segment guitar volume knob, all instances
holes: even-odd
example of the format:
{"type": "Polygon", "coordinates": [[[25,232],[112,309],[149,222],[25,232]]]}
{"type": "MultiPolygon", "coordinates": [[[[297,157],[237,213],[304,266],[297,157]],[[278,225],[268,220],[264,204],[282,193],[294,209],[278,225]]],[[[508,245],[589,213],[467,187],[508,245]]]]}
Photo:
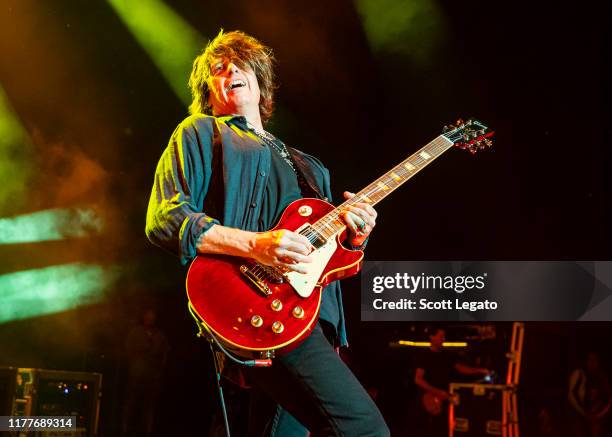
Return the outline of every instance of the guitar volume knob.
{"type": "Polygon", "coordinates": [[[283,306],[281,301],[279,299],[275,299],[271,302],[270,306],[273,311],[279,311],[281,310],[283,306]]]}
{"type": "Polygon", "coordinates": [[[282,333],[284,329],[284,325],[279,321],[275,321],[272,325],[272,331],[277,334],[278,334],[282,333]]]}
{"type": "Polygon", "coordinates": [[[304,317],[304,311],[302,307],[298,306],[297,306],[293,309],[292,313],[294,317],[300,319],[304,317]]]}
{"type": "Polygon", "coordinates": [[[257,315],[253,315],[251,319],[251,325],[257,328],[261,327],[263,324],[263,319],[261,316],[257,315]]]}

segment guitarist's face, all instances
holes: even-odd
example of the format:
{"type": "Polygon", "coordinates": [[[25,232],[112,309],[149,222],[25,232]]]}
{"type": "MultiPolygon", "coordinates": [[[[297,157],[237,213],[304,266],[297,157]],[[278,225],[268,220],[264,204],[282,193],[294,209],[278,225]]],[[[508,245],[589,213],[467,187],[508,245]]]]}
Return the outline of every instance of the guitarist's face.
{"type": "Polygon", "coordinates": [[[223,58],[217,58],[211,63],[208,84],[210,92],[209,102],[212,107],[214,115],[223,115],[236,114],[245,115],[255,110],[259,111],[260,90],[255,73],[246,64],[242,69],[231,60],[223,58]]]}
{"type": "Polygon", "coordinates": [[[445,331],[441,329],[439,329],[432,335],[430,335],[430,339],[431,347],[434,349],[438,350],[442,348],[445,340],[445,331]]]}

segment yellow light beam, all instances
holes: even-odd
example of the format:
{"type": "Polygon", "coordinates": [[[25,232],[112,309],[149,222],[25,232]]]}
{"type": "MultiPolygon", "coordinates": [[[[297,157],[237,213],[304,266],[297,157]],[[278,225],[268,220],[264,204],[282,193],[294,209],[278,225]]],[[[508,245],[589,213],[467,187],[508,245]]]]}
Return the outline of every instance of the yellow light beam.
{"type": "Polygon", "coordinates": [[[33,170],[31,162],[32,145],[27,132],[16,115],[2,87],[0,86],[0,200],[0,214],[10,211],[16,211],[27,199],[28,182],[33,170]]]}
{"type": "Polygon", "coordinates": [[[191,102],[191,99],[187,83],[193,60],[202,48],[205,41],[204,37],[193,28],[181,17],[169,7],[159,0],[108,0],[117,14],[148,54],[177,96],[187,105],[191,102]]]}
{"type": "MultiPolygon", "coordinates": [[[[400,340],[399,339],[398,344],[403,346],[420,347],[430,347],[432,343],[428,342],[419,342],[404,340],[400,340]]],[[[467,347],[469,343],[465,342],[444,342],[442,347],[467,347]]]]}

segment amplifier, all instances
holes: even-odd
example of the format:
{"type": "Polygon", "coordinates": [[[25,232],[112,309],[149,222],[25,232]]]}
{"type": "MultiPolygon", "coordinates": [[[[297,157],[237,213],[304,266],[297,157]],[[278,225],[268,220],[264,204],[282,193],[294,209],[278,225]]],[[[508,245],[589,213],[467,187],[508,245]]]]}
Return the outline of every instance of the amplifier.
{"type": "MultiPolygon", "coordinates": [[[[0,415],[29,416],[76,416],[77,431],[68,434],[73,436],[93,437],[97,436],[98,429],[102,376],[98,373],[64,371],[28,368],[0,368],[0,415]]],[[[59,431],[37,432],[38,437],[62,436],[67,434],[59,431]]]]}

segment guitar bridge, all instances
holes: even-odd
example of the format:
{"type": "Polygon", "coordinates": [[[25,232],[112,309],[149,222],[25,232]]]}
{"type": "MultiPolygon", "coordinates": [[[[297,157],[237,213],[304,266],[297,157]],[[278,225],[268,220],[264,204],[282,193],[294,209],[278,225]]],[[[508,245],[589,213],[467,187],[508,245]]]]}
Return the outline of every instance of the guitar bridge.
{"type": "Polygon", "coordinates": [[[277,283],[281,283],[284,282],[284,278],[281,273],[275,270],[274,268],[258,264],[254,264],[252,267],[245,265],[241,265],[240,268],[241,273],[254,285],[257,290],[265,296],[271,295],[272,291],[269,286],[265,281],[266,280],[277,283]]]}

